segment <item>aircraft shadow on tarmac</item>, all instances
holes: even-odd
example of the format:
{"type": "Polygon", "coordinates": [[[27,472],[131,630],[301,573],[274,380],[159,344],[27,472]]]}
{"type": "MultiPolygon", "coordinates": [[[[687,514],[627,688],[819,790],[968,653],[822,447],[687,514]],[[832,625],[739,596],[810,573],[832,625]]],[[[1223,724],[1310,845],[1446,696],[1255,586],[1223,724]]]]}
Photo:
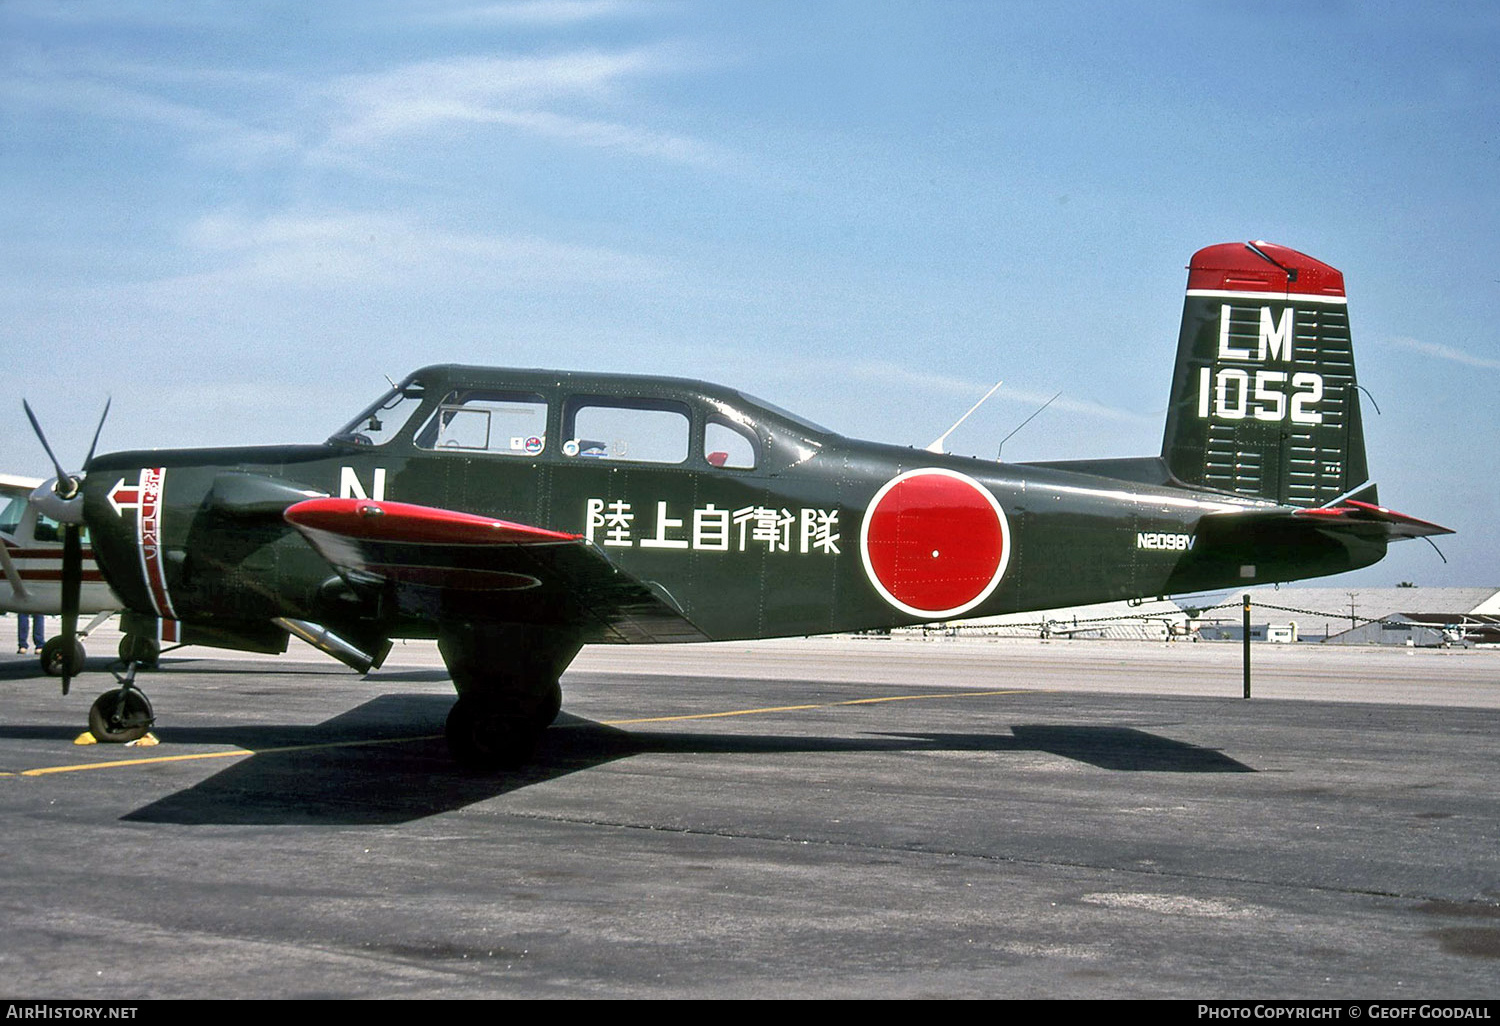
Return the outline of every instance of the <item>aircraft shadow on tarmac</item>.
{"type": "MultiPolygon", "coordinates": [[[[1009,733],[887,733],[850,737],[624,730],[564,713],[543,737],[533,762],[522,770],[494,775],[469,774],[452,764],[440,732],[452,700],[436,695],[385,695],[316,726],[175,727],[162,732],[168,745],[234,745],[256,752],[195,785],[122,816],[128,821],[183,824],[371,824],[404,822],[432,816],[619,759],[644,754],[780,755],[784,754],[943,751],[984,752],[1047,752],[1109,770],[1206,773],[1254,771],[1220,752],[1127,727],[1080,725],[1014,725],[1009,733]]],[[[0,736],[14,736],[14,728],[0,728],[0,736]]]]}
{"type": "MultiPolygon", "coordinates": [[[[0,681],[11,681],[34,680],[57,685],[59,679],[48,676],[44,673],[36,656],[17,656],[13,659],[7,658],[0,661],[0,681]]],[[[116,659],[101,657],[90,657],[85,660],[84,671],[93,674],[100,674],[106,683],[109,679],[108,674],[111,667],[122,668],[122,664],[116,659]]]]}
{"type": "MultiPolygon", "coordinates": [[[[187,672],[212,672],[218,675],[243,675],[265,676],[268,671],[264,665],[194,657],[163,658],[159,666],[143,671],[142,682],[162,671],[170,675],[174,668],[187,672]]],[[[109,687],[112,673],[125,671],[125,664],[117,658],[106,656],[89,656],[84,663],[83,671],[74,677],[72,686],[94,692],[109,687]]],[[[18,657],[0,662],[0,681],[33,680],[58,685],[58,679],[44,674],[36,657],[18,657]]],[[[273,672],[277,675],[303,675],[357,677],[356,672],[338,664],[277,662],[273,672]]],[[[446,669],[401,671],[396,674],[382,674],[382,680],[443,681],[450,679],[446,669]]]]}

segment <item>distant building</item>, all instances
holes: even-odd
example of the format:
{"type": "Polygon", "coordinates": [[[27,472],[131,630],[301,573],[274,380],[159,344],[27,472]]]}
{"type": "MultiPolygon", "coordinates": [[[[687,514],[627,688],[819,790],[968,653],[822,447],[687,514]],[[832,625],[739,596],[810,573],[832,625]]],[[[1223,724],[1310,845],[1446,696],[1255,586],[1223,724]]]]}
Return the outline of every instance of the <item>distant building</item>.
{"type": "Polygon", "coordinates": [[[1326,639],[1327,644],[1354,645],[1393,645],[1413,647],[1472,647],[1478,645],[1500,645],[1500,616],[1453,613],[1442,614],[1426,613],[1393,613],[1379,620],[1364,624],[1326,639]]]}
{"type": "Polygon", "coordinates": [[[1500,644],[1500,588],[1372,588],[1350,587],[1342,588],[1251,588],[1252,617],[1257,619],[1274,610],[1273,621],[1283,615],[1297,624],[1299,640],[1344,645],[1389,645],[1427,647],[1446,645],[1500,644]]]}
{"type": "Polygon", "coordinates": [[[895,630],[896,635],[910,634],[1069,639],[1243,641],[1242,595],[1251,595],[1251,641],[1277,643],[1301,642],[1417,646],[1500,644],[1500,588],[1337,588],[1263,587],[1180,603],[1170,599],[1107,603],[1012,614],[895,630]]]}
{"type": "MultiPolygon", "coordinates": [[[[1283,623],[1252,623],[1250,627],[1251,641],[1290,644],[1300,640],[1298,626],[1294,620],[1283,623]]],[[[1205,641],[1242,642],[1244,635],[1243,623],[1226,622],[1206,623],[1199,628],[1199,636],[1205,641]]]]}

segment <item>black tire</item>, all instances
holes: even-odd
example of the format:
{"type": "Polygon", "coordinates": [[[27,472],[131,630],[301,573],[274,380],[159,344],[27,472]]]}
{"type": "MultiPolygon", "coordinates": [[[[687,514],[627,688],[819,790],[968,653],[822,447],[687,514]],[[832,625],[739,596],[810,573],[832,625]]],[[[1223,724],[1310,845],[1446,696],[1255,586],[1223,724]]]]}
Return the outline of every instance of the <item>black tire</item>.
{"type": "Polygon", "coordinates": [[[460,697],[451,709],[445,725],[445,734],[451,756],[464,768],[484,772],[518,768],[526,763],[534,751],[541,729],[523,719],[501,713],[490,704],[473,698],[460,697]]]}
{"type": "Polygon", "coordinates": [[[101,743],[124,743],[142,738],[154,723],[154,713],[149,701],[143,693],[132,688],[111,690],[100,695],[91,706],[88,719],[90,732],[101,743]]]}
{"type": "Polygon", "coordinates": [[[560,712],[562,704],[562,693],[559,681],[552,681],[549,689],[537,711],[534,723],[539,731],[544,730],[554,722],[560,712]]]}
{"type": "Polygon", "coordinates": [[[161,646],[155,639],[139,635],[127,634],[121,637],[118,650],[119,659],[126,663],[134,661],[139,666],[145,668],[154,668],[157,664],[161,646]]]}
{"type": "Polygon", "coordinates": [[[47,674],[53,676],[63,676],[65,672],[70,677],[78,675],[83,671],[85,662],[85,651],[83,645],[74,638],[70,651],[66,640],[62,637],[55,637],[45,642],[39,656],[42,669],[47,674]]]}

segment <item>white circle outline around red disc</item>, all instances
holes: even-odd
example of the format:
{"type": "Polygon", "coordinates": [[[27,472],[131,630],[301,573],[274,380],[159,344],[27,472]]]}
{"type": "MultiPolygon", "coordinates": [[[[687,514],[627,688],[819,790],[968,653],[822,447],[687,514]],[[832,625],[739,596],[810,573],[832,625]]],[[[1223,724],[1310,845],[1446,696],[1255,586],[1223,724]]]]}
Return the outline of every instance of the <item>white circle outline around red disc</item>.
{"type": "Polygon", "coordinates": [[[1011,550],[1011,537],[1007,517],[993,494],[976,480],[962,473],[942,468],[919,468],[902,473],[888,481],[877,491],[865,510],[860,535],[860,554],[867,577],[879,594],[892,606],[911,615],[931,619],[957,616],[977,606],[990,596],[1001,580],[1007,568],[1011,550]],[[990,581],[975,597],[958,606],[941,610],[920,609],[901,601],[885,587],[876,574],[870,560],[868,537],[872,514],[885,496],[897,485],[909,479],[928,475],[946,476],[963,483],[985,498],[995,513],[1001,534],[1001,552],[997,567],[990,581]]]}

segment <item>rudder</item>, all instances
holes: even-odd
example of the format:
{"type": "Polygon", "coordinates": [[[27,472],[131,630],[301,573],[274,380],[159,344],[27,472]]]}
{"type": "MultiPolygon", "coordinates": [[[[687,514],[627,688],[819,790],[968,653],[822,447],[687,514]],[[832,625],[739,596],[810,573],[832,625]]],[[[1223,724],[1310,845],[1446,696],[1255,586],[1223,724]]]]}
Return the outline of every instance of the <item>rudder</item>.
{"type": "Polygon", "coordinates": [[[1322,507],[1357,490],[1360,498],[1375,502],[1368,474],[1342,272],[1295,250],[1263,242],[1218,244],[1197,251],[1191,261],[1162,456],[1174,479],[1188,486],[1257,497],[1293,507],[1322,507]]]}

